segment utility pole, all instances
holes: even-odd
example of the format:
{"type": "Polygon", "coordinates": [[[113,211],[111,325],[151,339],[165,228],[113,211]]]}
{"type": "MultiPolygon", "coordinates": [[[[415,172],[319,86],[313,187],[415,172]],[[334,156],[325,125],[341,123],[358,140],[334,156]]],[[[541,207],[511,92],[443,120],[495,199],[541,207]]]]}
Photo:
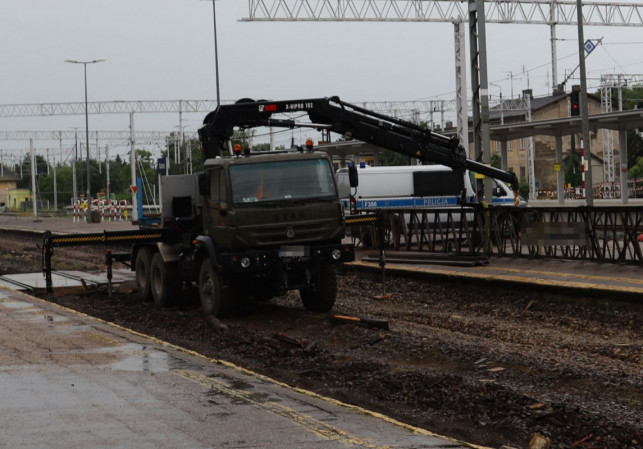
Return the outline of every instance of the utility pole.
{"type": "Polygon", "coordinates": [[[109,149],[109,145],[106,145],[105,149],[106,169],[106,195],[109,200],[110,198],[110,170],[109,149]]]}
{"type": "Polygon", "coordinates": [[[465,150],[468,157],[471,157],[470,153],[468,135],[468,108],[466,78],[466,56],[465,33],[465,28],[462,19],[453,22],[454,27],[456,78],[456,95],[457,129],[458,137],[465,150]]]}
{"type": "Polygon", "coordinates": [[[91,196],[90,175],[90,159],[89,142],[88,119],[88,108],[87,73],[87,64],[92,64],[102,62],[105,60],[103,59],[99,59],[88,61],[80,61],[68,59],[64,61],[66,62],[78,64],[83,64],[84,68],[84,82],[85,104],[85,122],[86,144],[86,152],[87,188],[87,201],[90,201],[91,196]]]}
{"type": "Polygon", "coordinates": [[[78,199],[77,180],[76,167],[78,155],[78,147],[77,128],[75,131],[74,158],[72,164],[72,173],[73,195],[73,201],[72,206],[78,199]]]}
{"type": "Polygon", "coordinates": [[[220,97],[219,74],[218,50],[217,33],[216,8],[216,0],[212,0],[213,12],[213,21],[214,39],[215,61],[215,66],[216,88],[216,94],[217,106],[221,105],[220,104],[220,97]]]}
{"type": "Polygon", "coordinates": [[[138,215],[137,190],[136,167],[135,141],[134,120],[134,114],[132,111],[130,114],[130,155],[131,175],[132,205],[132,223],[137,222],[140,217],[138,215]]]}
{"type": "Polygon", "coordinates": [[[591,138],[589,130],[588,112],[587,89],[584,40],[583,25],[582,1],[577,0],[577,14],[578,34],[579,60],[581,84],[580,96],[581,100],[582,132],[581,155],[586,152],[587,156],[586,159],[589,160],[587,171],[584,163],[580,170],[585,170],[586,192],[585,190],[586,204],[589,208],[593,206],[592,160],[591,153],[591,148],[590,144],[591,138]]]}
{"type": "Polygon", "coordinates": [[[53,179],[54,199],[54,209],[56,212],[58,208],[57,197],[57,177],[55,159],[54,157],[53,166],[53,179]]]}
{"type": "Polygon", "coordinates": [[[37,203],[36,180],[36,176],[37,172],[36,167],[36,159],[33,139],[30,139],[30,149],[31,169],[32,199],[33,213],[36,220],[38,218],[37,203]]]}
{"type": "MultiPolygon", "coordinates": [[[[489,165],[491,161],[490,153],[489,108],[487,70],[486,35],[484,4],[484,0],[469,0],[469,27],[471,68],[472,78],[471,82],[472,92],[474,152],[474,160],[489,165]]],[[[487,201],[492,202],[492,188],[490,179],[486,177],[478,180],[477,190],[478,200],[482,201],[485,196],[487,201]]]]}

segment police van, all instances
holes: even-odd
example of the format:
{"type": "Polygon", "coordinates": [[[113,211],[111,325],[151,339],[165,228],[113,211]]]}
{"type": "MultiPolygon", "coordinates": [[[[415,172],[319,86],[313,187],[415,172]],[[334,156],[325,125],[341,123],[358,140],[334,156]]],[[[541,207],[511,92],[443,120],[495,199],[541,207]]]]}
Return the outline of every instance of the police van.
{"type": "MultiPolygon", "coordinates": [[[[437,165],[388,166],[371,167],[363,165],[357,170],[358,180],[357,187],[350,188],[349,168],[338,169],[337,176],[340,197],[346,210],[402,209],[433,208],[448,208],[461,206],[460,196],[463,195],[464,205],[476,203],[477,199],[475,188],[476,183],[472,172],[466,171],[464,176],[458,176],[449,166],[437,165]],[[351,208],[351,194],[354,202],[351,208]]],[[[513,192],[509,186],[500,180],[492,179],[492,196],[491,204],[495,206],[515,206],[515,200],[513,192]]],[[[520,196],[518,206],[526,206],[527,202],[520,196]]]]}

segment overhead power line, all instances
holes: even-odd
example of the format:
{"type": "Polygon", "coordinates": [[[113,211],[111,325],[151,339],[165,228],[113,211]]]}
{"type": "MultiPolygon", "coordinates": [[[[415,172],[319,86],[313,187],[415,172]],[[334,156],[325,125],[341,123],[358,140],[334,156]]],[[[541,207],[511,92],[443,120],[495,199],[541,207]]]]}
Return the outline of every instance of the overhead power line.
{"type": "MultiPolygon", "coordinates": [[[[384,21],[449,22],[461,18],[467,21],[469,0],[279,0],[249,0],[249,16],[242,21],[384,21]]],[[[560,25],[573,25],[577,23],[576,0],[485,0],[485,14],[487,23],[506,23],[560,25]]],[[[583,1],[582,9],[585,25],[606,26],[643,26],[643,5],[639,3],[583,1]]]]}
{"type": "MultiPolygon", "coordinates": [[[[157,101],[117,101],[105,102],[97,101],[88,103],[88,114],[147,113],[175,113],[208,112],[216,109],[216,100],[159,100],[157,101]]],[[[39,116],[66,115],[85,115],[85,102],[72,102],[70,103],[45,103],[23,104],[8,104],[0,105],[0,117],[39,116]]]]}
{"type": "MultiPolygon", "coordinates": [[[[85,131],[0,131],[0,141],[27,141],[30,139],[36,140],[55,141],[61,140],[66,141],[81,140],[85,140],[85,131]]],[[[128,143],[131,136],[130,131],[89,131],[89,137],[92,142],[96,140],[120,143],[128,143]]],[[[152,144],[165,141],[171,133],[171,131],[136,131],[136,137],[137,143],[144,144],[152,144]]]]}

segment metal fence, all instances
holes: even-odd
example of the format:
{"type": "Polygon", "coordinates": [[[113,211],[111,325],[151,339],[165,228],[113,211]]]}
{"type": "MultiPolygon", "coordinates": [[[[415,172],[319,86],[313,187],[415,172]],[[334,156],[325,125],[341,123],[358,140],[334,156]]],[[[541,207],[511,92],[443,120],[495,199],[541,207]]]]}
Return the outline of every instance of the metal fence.
{"type": "Polygon", "coordinates": [[[377,223],[348,226],[357,246],[376,247],[382,240],[386,247],[397,250],[418,251],[455,254],[461,256],[490,256],[535,257],[635,264],[643,264],[642,242],[639,236],[643,235],[643,207],[529,207],[525,208],[476,206],[450,209],[390,209],[377,211],[380,217],[377,223]],[[379,238],[378,226],[383,227],[384,239],[379,238]]]}

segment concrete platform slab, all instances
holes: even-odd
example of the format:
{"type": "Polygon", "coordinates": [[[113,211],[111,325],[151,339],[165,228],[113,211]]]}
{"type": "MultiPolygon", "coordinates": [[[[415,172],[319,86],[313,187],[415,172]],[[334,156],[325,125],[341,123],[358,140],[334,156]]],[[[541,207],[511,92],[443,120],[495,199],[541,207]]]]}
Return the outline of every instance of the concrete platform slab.
{"type": "Polygon", "coordinates": [[[169,344],[75,312],[0,286],[0,448],[63,448],[68,449],[92,447],[128,448],[211,448],[228,447],[297,449],[304,448],[465,448],[474,446],[435,435],[430,432],[399,423],[389,418],[288,386],[220,360],[212,360],[169,344]]]}

